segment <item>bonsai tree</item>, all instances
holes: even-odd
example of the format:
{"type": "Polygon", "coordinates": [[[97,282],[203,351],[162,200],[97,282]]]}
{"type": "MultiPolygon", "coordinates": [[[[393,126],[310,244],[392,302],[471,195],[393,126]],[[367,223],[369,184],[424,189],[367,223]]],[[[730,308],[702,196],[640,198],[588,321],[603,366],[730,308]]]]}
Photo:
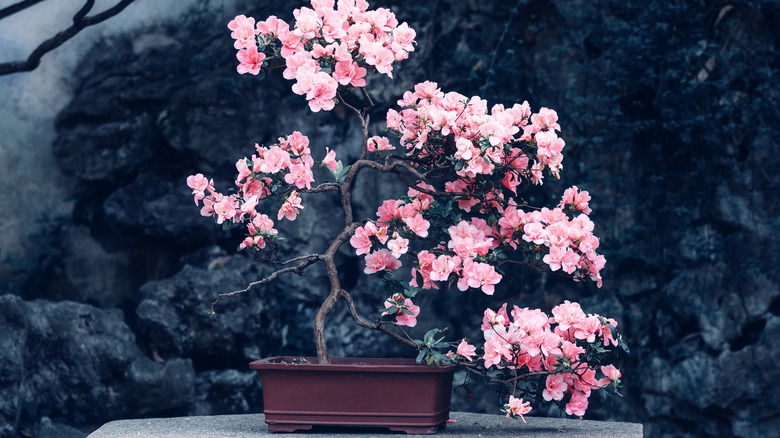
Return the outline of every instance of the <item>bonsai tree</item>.
{"type": "MultiPolygon", "coordinates": [[[[247,292],[286,273],[301,274],[313,264],[325,264],[330,289],[313,322],[318,363],[330,363],[324,329],[327,317],[339,300],[344,300],[356,324],[386,334],[416,349],[418,364],[458,364],[506,389],[505,413],[521,417],[531,409],[522,397],[539,391],[545,400],[555,402],[569,414],[583,416],[591,390],[607,389],[616,394],[621,372],[601,362],[609,347],[624,346],[613,319],[583,312],[579,304],[567,301],[552,309],[551,316],[540,310],[504,305],[500,308],[481,311],[484,342],[480,349],[464,340],[450,343],[439,337],[440,329],[429,330],[421,340],[412,340],[400,326],[414,327],[422,314],[414,301],[418,294],[445,286],[492,295],[507,269],[524,266],[540,272],[551,271],[601,286],[605,258],[597,253],[599,242],[590,219],[589,193],[572,187],[565,191],[559,204],[551,208],[530,206],[520,198],[522,189],[561,173],[564,145],[556,111],[544,107],[534,112],[526,101],[509,107],[441,89],[433,82],[418,83],[398,100],[398,108],[386,111],[386,136],[369,136],[370,112],[375,107],[365,81],[367,74],[393,76],[393,67],[414,52],[415,31],[385,8],[370,10],[364,0],[313,0],[310,7],[295,9],[293,26],[273,15],[262,22],[240,15],[228,24],[234,39],[239,73],[257,75],[279,68],[285,78],[294,81],[292,92],[305,97],[312,112],[328,111],[341,104],[360,121],[362,147],[359,158],[346,166],[336,158],[337,151],[312,145],[303,133],[295,131],[268,145],[256,145],[251,156],[238,159],[234,191],[227,195],[216,190],[213,181],[198,173],[187,180],[203,216],[212,217],[218,225],[243,224],[247,234],[238,248],[261,255],[282,243],[275,222],[294,221],[304,208],[304,198],[325,192],[339,192],[344,225],[324,252],[275,261],[281,268],[241,290],[220,294],[211,309],[223,298],[247,292]],[[348,243],[365,261],[364,274],[380,276],[387,292],[383,311],[371,319],[359,314],[351,293],[343,287],[336,261],[338,250],[348,243]],[[355,218],[351,199],[357,175],[366,170],[400,181],[409,188],[405,196],[378,202],[375,218],[355,218]],[[315,184],[312,168],[324,165],[334,180],[315,184]]],[[[335,214],[309,211],[303,214],[335,214]]]]}

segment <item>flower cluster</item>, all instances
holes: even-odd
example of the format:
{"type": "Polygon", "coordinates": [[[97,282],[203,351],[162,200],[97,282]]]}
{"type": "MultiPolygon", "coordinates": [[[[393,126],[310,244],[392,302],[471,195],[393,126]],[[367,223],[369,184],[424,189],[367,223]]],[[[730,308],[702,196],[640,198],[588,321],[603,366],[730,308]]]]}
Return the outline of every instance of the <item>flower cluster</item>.
{"type": "Polygon", "coordinates": [[[599,239],[593,234],[594,224],[586,214],[590,211],[586,199],[590,198],[587,191],[579,191],[576,186],[566,190],[560,205],[554,209],[542,208],[541,210],[527,211],[511,206],[504,210],[498,222],[499,229],[497,239],[514,249],[520,249],[534,253],[543,254],[542,261],[553,271],[561,270],[566,273],[573,276],[575,280],[586,278],[592,280],[600,287],[602,283],[601,271],[606,263],[604,256],[595,252],[599,245],[599,239]],[[577,216],[569,217],[577,212],[577,216]]]}
{"type": "Polygon", "coordinates": [[[291,90],[297,94],[305,96],[312,111],[329,110],[334,107],[339,86],[364,87],[367,72],[377,72],[392,77],[394,63],[406,59],[414,49],[415,31],[405,23],[400,24],[392,12],[384,8],[368,11],[368,3],[364,0],[313,0],[310,7],[295,9],[293,26],[273,15],[256,23],[254,18],[239,15],[228,24],[240,64],[237,68],[238,72],[257,75],[269,61],[276,58],[283,59],[286,68],[282,75],[287,79],[296,81],[291,90]]]}
{"type": "MultiPolygon", "coordinates": [[[[312,169],[315,163],[311,155],[308,137],[295,130],[293,133],[285,138],[279,138],[277,143],[269,147],[255,145],[256,153],[249,158],[242,158],[236,162],[237,176],[235,182],[237,189],[233,194],[225,195],[215,190],[213,181],[200,174],[188,176],[187,185],[192,189],[196,206],[202,200],[201,216],[214,217],[218,224],[246,223],[248,234],[238,248],[263,249],[268,239],[273,239],[278,233],[268,215],[258,212],[258,202],[275,194],[287,195],[277,213],[277,220],[287,219],[293,222],[303,207],[299,192],[309,190],[314,180],[312,169]]],[[[335,161],[335,152],[329,150],[322,164],[335,173],[340,167],[335,161]]]]}
{"type": "MultiPolygon", "coordinates": [[[[601,286],[602,280],[600,273],[606,259],[596,252],[600,241],[593,233],[594,225],[588,216],[590,195],[574,186],[566,190],[559,205],[552,209],[524,210],[515,198],[517,186],[524,180],[540,185],[544,168],[557,176],[561,167],[563,142],[555,132],[560,130],[555,111],[545,108],[533,114],[527,102],[507,108],[497,104],[488,112],[487,102],[478,97],[467,98],[459,93],[443,93],[434,82],[419,83],[399,101],[400,111],[390,109],[387,114],[387,129],[399,138],[407,156],[422,170],[450,165],[454,178],[444,182],[444,190],[468,216],[440,213],[443,201],[411,187],[405,199],[385,200],[377,211],[377,220],[357,229],[350,242],[358,255],[366,255],[366,273],[395,270],[401,266],[400,256],[409,251],[410,240],[426,240],[431,246],[417,251],[410,285],[424,289],[438,288],[436,283],[454,280],[459,290],[476,289],[491,295],[503,277],[496,269],[499,254],[516,252],[524,262],[571,275],[575,280],[588,279],[601,286]],[[444,235],[429,232],[434,221],[445,231],[444,235]]],[[[393,149],[387,138],[376,136],[369,139],[367,147],[370,153],[393,149]]],[[[436,193],[432,185],[419,181],[414,187],[436,193]]]]}
{"type": "MultiPolygon", "coordinates": [[[[600,366],[599,371],[603,378],[597,378],[596,360],[591,359],[595,353],[604,353],[606,347],[619,345],[612,332],[618,324],[615,320],[594,314],[585,315],[578,303],[566,301],[552,309],[552,317],[537,309],[520,308],[515,305],[509,313],[506,304],[496,311],[489,309],[485,310],[481,327],[484,337],[484,352],[479,361],[483,370],[495,369],[512,376],[521,373],[546,374],[542,396],[544,400],[558,402],[569,415],[583,416],[588,406],[588,399],[594,389],[611,387],[616,388],[620,383],[620,371],[612,365],[600,366]]],[[[464,358],[470,362],[477,360],[472,357],[476,348],[462,340],[454,356],[464,358]]],[[[511,402],[505,408],[507,415],[522,415],[511,402]]],[[[531,408],[521,411],[527,413],[531,408]]]]}
{"type": "MultiPolygon", "coordinates": [[[[388,129],[398,136],[408,155],[418,158],[427,158],[434,164],[443,158],[451,162],[459,179],[448,184],[448,191],[461,192],[474,187],[476,177],[503,174],[502,185],[516,195],[516,187],[525,179],[537,184],[541,184],[545,167],[557,178],[562,167],[564,141],[558,137],[556,131],[560,131],[556,111],[542,107],[538,113],[532,113],[528,101],[506,108],[502,105],[494,105],[489,112],[487,102],[477,96],[469,98],[457,92],[443,93],[435,82],[426,81],[415,86],[413,91],[407,91],[399,101],[400,111],[389,109],[386,118],[388,129]]],[[[461,204],[462,209],[469,211],[471,206],[467,204],[461,204]]]]}

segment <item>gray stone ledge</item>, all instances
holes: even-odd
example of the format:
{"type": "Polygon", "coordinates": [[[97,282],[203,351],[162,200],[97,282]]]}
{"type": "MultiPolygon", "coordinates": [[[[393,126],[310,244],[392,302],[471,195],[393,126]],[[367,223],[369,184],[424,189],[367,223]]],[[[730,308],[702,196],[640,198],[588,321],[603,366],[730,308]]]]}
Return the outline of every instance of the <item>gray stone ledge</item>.
{"type": "MultiPolygon", "coordinates": [[[[595,421],[571,419],[526,417],[527,423],[517,420],[511,420],[498,415],[452,412],[450,418],[457,421],[449,424],[435,436],[499,437],[518,436],[537,438],[549,437],[564,438],[582,437],[639,438],[643,436],[643,424],[633,423],[595,421]]],[[[246,414],[244,415],[229,415],[123,420],[109,422],[88,436],[88,438],[181,438],[185,437],[214,438],[245,438],[274,436],[279,438],[289,434],[268,432],[263,414],[246,414]]],[[[317,428],[305,433],[325,437],[383,437],[396,434],[381,428],[317,428]]]]}

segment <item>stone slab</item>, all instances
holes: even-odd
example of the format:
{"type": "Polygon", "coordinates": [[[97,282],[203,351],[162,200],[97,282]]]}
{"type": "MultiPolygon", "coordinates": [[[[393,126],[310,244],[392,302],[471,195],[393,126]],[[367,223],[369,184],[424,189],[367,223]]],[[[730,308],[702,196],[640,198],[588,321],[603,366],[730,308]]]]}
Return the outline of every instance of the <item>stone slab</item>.
{"type": "MultiPolygon", "coordinates": [[[[572,438],[576,437],[593,438],[641,438],[643,434],[642,424],[634,423],[597,421],[570,419],[526,417],[527,424],[520,420],[512,420],[498,415],[452,412],[450,418],[457,421],[449,424],[436,436],[491,437],[522,436],[526,438],[572,438]]],[[[107,423],[88,436],[88,438],[181,438],[187,437],[212,438],[249,438],[275,436],[279,438],[289,434],[268,432],[263,414],[245,414],[243,415],[229,415],[122,420],[107,423]]],[[[385,437],[396,434],[382,428],[348,428],[321,427],[304,433],[321,437],[385,437]]]]}

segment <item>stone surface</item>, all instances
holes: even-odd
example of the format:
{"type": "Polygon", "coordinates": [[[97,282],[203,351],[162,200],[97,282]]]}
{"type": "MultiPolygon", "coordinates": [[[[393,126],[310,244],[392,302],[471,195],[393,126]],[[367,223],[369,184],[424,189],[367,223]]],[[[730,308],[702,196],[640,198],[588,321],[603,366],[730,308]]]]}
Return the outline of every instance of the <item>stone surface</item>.
{"type": "Polygon", "coordinates": [[[172,413],[186,413],[191,401],[195,377],[191,360],[178,358],[162,363],[155,362],[144,355],[135,343],[135,335],[125,323],[120,310],[106,310],[73,302],[24,301],[13,295],[1,295],[0,300],[0,422],[0,436],[11,436],[12,431],[34,428],[40,415],[47,415],[58,423],[73,424],[101,421],[106,418],[172,413]]]}
{"type": "MultiPolygon", "coordinates": [[[[502,416],[456,412],[452,412],[450,418],[457,421],[449,424],[435,436],[495,437],[518,436],[540,438],[565,436],[583,438],[601,438],[605,437],[624,438],[640,438],[644,435],[642,425],[636,423],[604,422],[581,420],[527,417],[527,423],[517,420],[511,420],[502,416]]],[[[253,415],[236,415],[133,420],[125,420],[108,423],[90,435],[89,438],[127,438],[131,437],[146,438],[173,438],[197,436],[203,438],[238,438],[262,436],[279,436],[267,431],[262,413],[253,415]]],[[[307,434],[326,437],[361,436],[374,438],[392,436],[385,428],[326,428],[322,427],[307,434]]]]}
{"type": "Polygon", "coordinates": [[[282,329],[283,319],[279,318],[281,297],[270,295],[262,287],[221,302],[215,307],[216,314],[212,315],[210,305],[219,294],[244,288],[249,282],[261,276],[259,265],[244,257],[222,255],[214,258],[204,267],[198,267],[188,264],[176,275],[168,279],[150,282],[144,285],[140,292],[143,299],[136,309],[140,334],[155,357],[160,357],[166,360],[179,357],[193,358],[197,369],[209,369],[231,365],[244,369],[249,362],[267,354],[282,343],[282,329]]]}
{"type": "Polygon", "coordinates": [[[249,371],[247,366],[247,371],[231,370],[224,370],[206,371],[198,374],[196,378],[193,403],[190,411],[190,415],[214,415],[240,413],[253,413],[262,412],[263,408],[262,399],[262,392],[258,375],[255,371],[249,371]]]}

